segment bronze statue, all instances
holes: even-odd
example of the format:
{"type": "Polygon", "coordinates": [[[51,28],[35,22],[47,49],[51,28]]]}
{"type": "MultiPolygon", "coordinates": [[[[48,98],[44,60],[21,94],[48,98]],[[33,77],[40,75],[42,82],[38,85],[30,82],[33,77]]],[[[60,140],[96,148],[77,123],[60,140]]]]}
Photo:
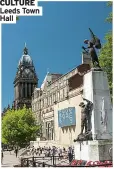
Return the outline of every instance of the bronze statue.
{"type": "Polygon", "coordinates": [[[89,29],[91,36],[91,40],[86,40],[88,39],[84,40],[85,45],[86,44],[88,44],[88,46],[86,49],[83,45],[82,48],[83,50],[84,48],[84,50],[88,55],[89,53],[92,59],[93,66],[95,67],[95,65],[100,68],[99,62],[97,54],[95,50],[95,47],[97,49],[101,49],[101,46],[100,39],[96,37],[90,28],[89,29]]]}
{"type": "Polygon", "coordinates": [[[81,133],[79,134],[83,134],[84,126],[85,128],[85,134],[87,131],[87,115],[85,109],[85,105],[82,101],[79,106],[81,107],[81,133]]]}
{"type": "Polygon", "coordinates": [[[84,98],[82,99],[84,100],[88,103],[86,104],[83,103],[85,102],[81,102],[79,105],[81,108],[81,133],[79,134],[77,139],[73,141],[77,141],[90,140],[92,139],[91,126],[91,114],[93,107],[93,103],[90,101],[84,98]],[[83,133],[84,129],[85,127],[85,133],[83,133]]]}

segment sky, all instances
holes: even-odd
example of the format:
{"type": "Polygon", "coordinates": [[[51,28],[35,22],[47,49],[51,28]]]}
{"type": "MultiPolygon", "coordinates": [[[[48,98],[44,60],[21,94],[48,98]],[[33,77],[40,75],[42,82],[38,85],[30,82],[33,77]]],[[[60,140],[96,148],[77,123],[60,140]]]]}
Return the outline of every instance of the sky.
{"type": "Polygon", "coordinates": [[[47,72],[47,70],[51,73],[60,73],[64,74],[71,70],[75,67],[81,64],[82,56],[82,51],[81,47],[85,44],[82,42],[86,39],[90,38],[90,36],[88,28],[90,27],[95,34],[101,39],[101,43],[104,43],[104,37],[107,32],[112,29],[112,25],[104,21],[107,16],[112,9],[106,6],[106,2],[88,2],[39,2],[39,6],[43,6],[43,16],[30,16],[20,17],[20,20],[15,24],[4,24],[2,27],[2,109],[8,105],[9,103],[11,106],[14,99],[14,87],[13,83],[16,73],[19,60],[23,54],[23,50],[25,42],[26,42],[29,54],[33,61],[39,80],[38,85],[39,88],[47,72]]]}

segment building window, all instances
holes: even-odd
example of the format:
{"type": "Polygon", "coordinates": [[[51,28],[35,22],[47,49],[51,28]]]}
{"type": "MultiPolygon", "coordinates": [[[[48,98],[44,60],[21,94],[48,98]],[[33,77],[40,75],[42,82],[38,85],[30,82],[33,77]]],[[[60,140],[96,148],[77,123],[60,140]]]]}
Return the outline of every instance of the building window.
{"type": "Polygon", "coordinates": [[[41,100],[41,108],[43,108],[43,100],[41,100]]]}
{"type": "Polygon", "coordinates": [[[52,105],[52,96],[50,96],[50,105],[52,105]]]}
{"type": "Polygon", "coordinates": [[[53,97],[53,102],[57,101],[56,100],[56,94],[54,92],[53,97]]]}
{"type": "Polygon", "coordinates": [[[46,98],[45,103],[47,107],[48,98],[46,98]]]}
{"type": "Polygon", "coordinates": [[[58,93],[57,92],[55,93],[56,101],[58,100],[58,93]]]}
{"type": "Polygon", "coordinates": [[[63,90],[63,99],[65,95],[65,93],[64,88],[63,90]]]}
{"type": "Polygon", "coordinates": [[[44,97],[44,108],[46,104],[45,101],[46,101],[44,97]]]}
{"type": "Polygon", "coordinates": [[[48,105],[48,96],[46,100],[46,105],[48,105]]]}
{"type": "Polygon", "coordinates": [[[48,97],[48,107],[50,104],[50,97],[48,97]]]}
{"type": "Polygon", "coordinates": [[[60,101],[63,97],[63,92],[64,91],[60,90],[60,101]]]}
{"type": "Polygon", "coordinates": [[[60,91],[58,91],[58,102],[60,99],[60,91]]]}
{"type": "Polygon", "coordinates": [[[44,98],[42,101],[42,107],[44,107],[44,98]]]}

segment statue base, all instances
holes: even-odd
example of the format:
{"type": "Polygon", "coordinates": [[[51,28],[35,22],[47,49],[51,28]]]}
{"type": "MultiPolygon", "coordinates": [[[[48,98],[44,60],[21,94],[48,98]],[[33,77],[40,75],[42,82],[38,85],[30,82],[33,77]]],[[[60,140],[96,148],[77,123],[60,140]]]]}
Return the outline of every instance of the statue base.
{"type": "Polygon", "coordinates": [[[112,148],[112,140],[94,140],[90,141],[82,141],[74,143],[74,147],[75,157],[76,160],[94,161],[99,161],[112,160],[112,154],[109,153],[110,148],[112,148]]]}
{"type": "Polygon", "coordinates": [[[92,67],[91,70],[94,71],[103,71],[102,68],[98,67],[92,67]]]}
{"type": "Polygon", "coordinates": [[[80,134],[78,136],[74,141],[74,142],[78,141],[82,141],[93,140],[92,137],[92,133],[93,132],[89,131],[88,132],[80,134]]]}
{"type": "Polygon", "coordinates": [[[97,70],[92,70],[84,75],[83,95],[83,97],[87,99],[93,103],[93,110],[90,119],[91,119],[88,124],[88,130],[91,130],[93,140],[107,140],[112,139],[112,119],[112,105],[110,97],[110,93],[108,83],[107,75],[106,73],[102,71],[97,71],[99,70],[95,68],[93,68],[97,70]]]}

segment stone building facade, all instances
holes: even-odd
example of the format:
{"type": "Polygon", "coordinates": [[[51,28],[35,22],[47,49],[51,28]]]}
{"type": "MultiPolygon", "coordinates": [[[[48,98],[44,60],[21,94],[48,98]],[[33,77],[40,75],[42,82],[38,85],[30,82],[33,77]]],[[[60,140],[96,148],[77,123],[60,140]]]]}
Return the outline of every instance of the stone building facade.
{"type": "Polygon", "coordinates": [[[14,107],[15,109],[22,108],[25,104],[27,108],[31,108],[32,93],[33,93],[35,87],[37,87],[38,81],[37,74],[36,76],[35,68],[33,62],[31,58],[28,54],[28,50],[25,45],[24,51],[23,49],[23,54],[20,60],[19,61],[18,67],[17,70],[16,76],[14,80],[14,95],[15,93],[14,100],[14,107]]]}
{"type": "Polygon", "coordinates": [[[38,122],[39,123],[40,123],[42,127],[41,138],[45,138],[45,140],[49,140],[52,141],[52,139],[55,143],[63,145],[67,145],[72,144],[73,141],[77,136],[80,132],[81,128],[81,110],[79,106],[80,102],[82,101],[83,79],[84,74],[86,74],[90,69],[90,68],[89,64],[82,64],[64,75],[58,74],[47,74],[42,85],[41,84],[41,88],[35,88],[34,93],[32,99],[32,109],[38,122]]]}

